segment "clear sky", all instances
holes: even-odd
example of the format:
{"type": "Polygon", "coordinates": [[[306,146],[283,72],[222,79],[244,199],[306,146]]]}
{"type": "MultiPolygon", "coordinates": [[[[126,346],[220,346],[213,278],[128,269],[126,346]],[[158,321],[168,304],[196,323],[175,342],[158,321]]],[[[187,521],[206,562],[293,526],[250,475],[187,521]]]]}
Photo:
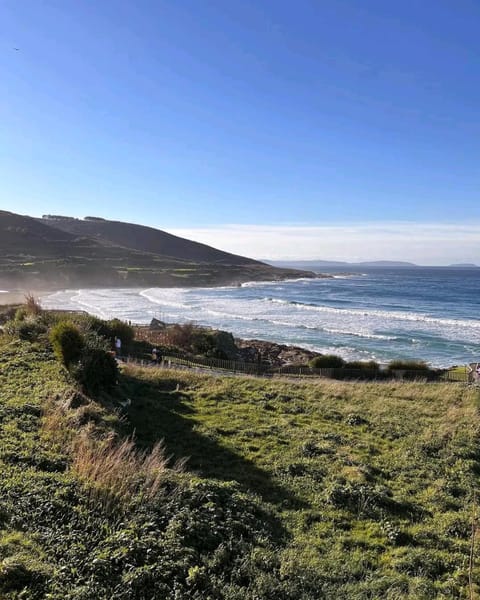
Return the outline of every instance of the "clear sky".
{"type": "Polygon", "coordinates": [[[75,216],[94,215],[152,225],[254,256],[339,259],[404,258],[421,262],[480,261],[480,3],[476,0],[295,0],[100,0],[0,0],[0,208],[26,214],[61,213],[75,216]],[[394,227],[398,233],[394,247],[373,241],[394,227]],[[413,231],[422,236],[419,248],[406,247],[413,231]]]}

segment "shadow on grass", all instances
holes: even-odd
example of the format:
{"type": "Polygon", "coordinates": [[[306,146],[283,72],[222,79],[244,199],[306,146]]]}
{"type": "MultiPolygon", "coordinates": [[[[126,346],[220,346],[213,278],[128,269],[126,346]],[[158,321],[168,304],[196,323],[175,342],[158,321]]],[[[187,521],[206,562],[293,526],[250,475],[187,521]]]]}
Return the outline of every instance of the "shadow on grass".
{"type": "Polygon", "coordinates": [[[259,495],[263,500],[279,506],[298,509],[308,506],[291,492],[274,482],[268,473],[233,451],[222,446],[216,439],[195,431],[195,420],[187,417],[194,412],[187,404],[189,397],[179,390],[175,379],[164,379],[157,382],[149,382],[124,374],[121,385],[121,393],[131,398],[131,405],[128,412],[128,418],[139,446],[151,446],[160,439],[164,439],[167,452],[176,459],[188,457],[187,470],[195,472],[202,476],[227,481],[235,480],[246,490],[259,495]]]}

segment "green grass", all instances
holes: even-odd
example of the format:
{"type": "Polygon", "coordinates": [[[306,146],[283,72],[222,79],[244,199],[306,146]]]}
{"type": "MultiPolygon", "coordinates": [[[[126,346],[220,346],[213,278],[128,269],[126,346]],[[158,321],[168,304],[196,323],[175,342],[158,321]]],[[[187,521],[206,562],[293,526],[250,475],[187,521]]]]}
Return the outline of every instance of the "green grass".
{"type": "Polygon", "coordinates": [[[480,470],[478,392],[460,385],[404,383],[373,384],[326,382],[295,384],[290,381],[270,383],[253,379],[223,378],[128,369],[131,381],[124,384],[133,401],[130,419],[139,439],[147,445],[164,436],[168,449],[178,456],[190,455],[189,469],[206,477],[238,481],[246,491],[258,494],[285,526],[288,540],[279,555],[281,573],[287,580],[301,573],[314,579],[316,587],[327,590],[326,597],[351,598],[397,597],[426,598],[465,598],[473,496],[480,470]],[[136,393],[139,377],[143,382],[136,393]]]}
{"type": "MultiPolygon", "coordinates": [[[[478,486],[480,447],[479,391],[459,384],[307,382],[214,377],[184,372],[129,368],[124,371],[114,394],[89,399],[79,394],[65,369],[56,361],[45,339],[32,343],[0,337],[0,597],[6,600],[35,599],[62,600],[146,600],[152,598],[194,600],[432,599],[468,598],[468,571],[474,491],[478,486]],[[80,478],[77,436],[88,436],[92,457],[107,439],[122,439],[134,432],[137,451],[150,449],[163,437],[167,453],[174,458],[190,457],[182,474],[167,468],[159,494],[153,500],[142,494],[141,481],[129,487],[130,493],[108,502],[92,492],[88,468],[80,478]],[[127,398],[132,402],[127,412],[120,407],[127,398]]],[[[472,574],[476,589],[480,579],[477,550],[472,574]]]]}
{"type": "Polygon", "coordinates": [[[119,397],[84,398],[73,386],[68,374],[60,365],[43,341],[33,344],[0,336],[0,566],[0,599],[5,600],[115,600],[162,598],[188,599],[229,597],[233,600],[244,598],[249,582],[262,578],[274,589],[274,574],[265,573],[268,557],[273,551],[273,541],[281,527],[254,494],[245,494],[236,483],[224,483],[167,470],[162,477],[163,484],[153,500],[145,496],[139,483],[137,496],[126,495],[109,504],[92,491],[90,483],[78,474],[78,445],[69,443],[88,435],[93,446],[128,433],[129,427],[120,413],[119,397]],[[257,566],[250,557],[254,552],[261,564],[257,566]]]}
{"type": "Polygon", "coordinates": [[[464,365],[460,365],[452,368],[448,372],[448,377],[450,381],[459,381],[466,382],[468,378],[467,367],[464,365]]]}

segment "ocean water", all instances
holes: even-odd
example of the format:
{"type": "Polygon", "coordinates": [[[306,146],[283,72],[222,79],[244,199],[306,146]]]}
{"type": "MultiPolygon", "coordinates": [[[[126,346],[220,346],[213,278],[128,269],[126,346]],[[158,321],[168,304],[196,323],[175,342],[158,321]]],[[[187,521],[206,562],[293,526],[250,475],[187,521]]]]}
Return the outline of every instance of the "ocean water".
{"type": "Polygon", "coordinates": [[[332,279],[303,279],[281,282],[246,283],[239,287],[171,289],[125,289],[65,290],[43,297],[41,302],[45,308],[82,309],[104,318],[116,317],[138,323],[147,323],[154,317],[170,322],[195,322],[233,332],[236,336],[251,339],[255,338],[302,346],[325,353],[334,353],[349,359],[388,361],[395,358],[424,359],[436,366],[447,366],[480,360],[480,268],[348,268],[348,273],[338,273],[338,268],[329,272],[336,273],[332,279]]]}

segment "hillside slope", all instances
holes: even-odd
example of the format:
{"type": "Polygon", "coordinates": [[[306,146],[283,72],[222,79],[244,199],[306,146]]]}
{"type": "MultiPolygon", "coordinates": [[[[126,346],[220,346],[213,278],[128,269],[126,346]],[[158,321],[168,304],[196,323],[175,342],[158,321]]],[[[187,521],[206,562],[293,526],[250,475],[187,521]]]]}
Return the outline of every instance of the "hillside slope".
{"type": "Polygon", "coordinates": [[[236,256],[160,232],[139,226],[105,221],[100,228],[106,231],[104,236],[97,229],[97,221],[91,221],[37,219],[0,210],[0,288],[48,289],[67,287],[140,287],[144,286],[175,287],[234,285],[244,281],[269,279],[274,280],[303,276],[314,276],[307,272],[277,268],[249,259],[236,256]],[[191,259],[185,256],[194,256],[198,250],[199,256],[191,259]],[[120,238],[124,245],[115,242],[120,238]],[[160,253],[164,250],[171,254],[160,253]]]}
{"type": "Polygon", "coordinates": [[[472,517],[480,467],[478,391],[458,385],[410,383],[368,384],[324,381],[303,383],[209,376],[156,369],[125,368],[115,389],[92,399],[79,393],[67,371],[60,366],[42,335],[33,343],[12,338],[0,335],[0,584],[0,597],[6,600],[91,600],[145,600],[153,597],[168,600],[370,600],[374,599],[446,600],[476,597],[480,576],[478,550],[474,547],[471,590],[468,583],[472,517]],[[155,495],[146,495],[149,471],[135,472],[144,455],[123,450],[109,459],[109,440],[123,439],[135,432],[134,450],[150,451],[163,438],[166,456],[190,457],[182,472],[163,465],[155,495]],[[122,488],[122,481],[130,481],[132,488],[122,488]]]}
{"type": "Polygon", "coordinates": [[[185,239],[151,227],[141,225],[95,218],[78,219],[52,218],[44,216],[41,221],[60,230],[79,236],[84,236],[112,243],[119,246],[136,250],[193,262],[205,262],[211,264],[236,265],[263,265],[259,261],[228,253],[203,244],[185,239]]]}

